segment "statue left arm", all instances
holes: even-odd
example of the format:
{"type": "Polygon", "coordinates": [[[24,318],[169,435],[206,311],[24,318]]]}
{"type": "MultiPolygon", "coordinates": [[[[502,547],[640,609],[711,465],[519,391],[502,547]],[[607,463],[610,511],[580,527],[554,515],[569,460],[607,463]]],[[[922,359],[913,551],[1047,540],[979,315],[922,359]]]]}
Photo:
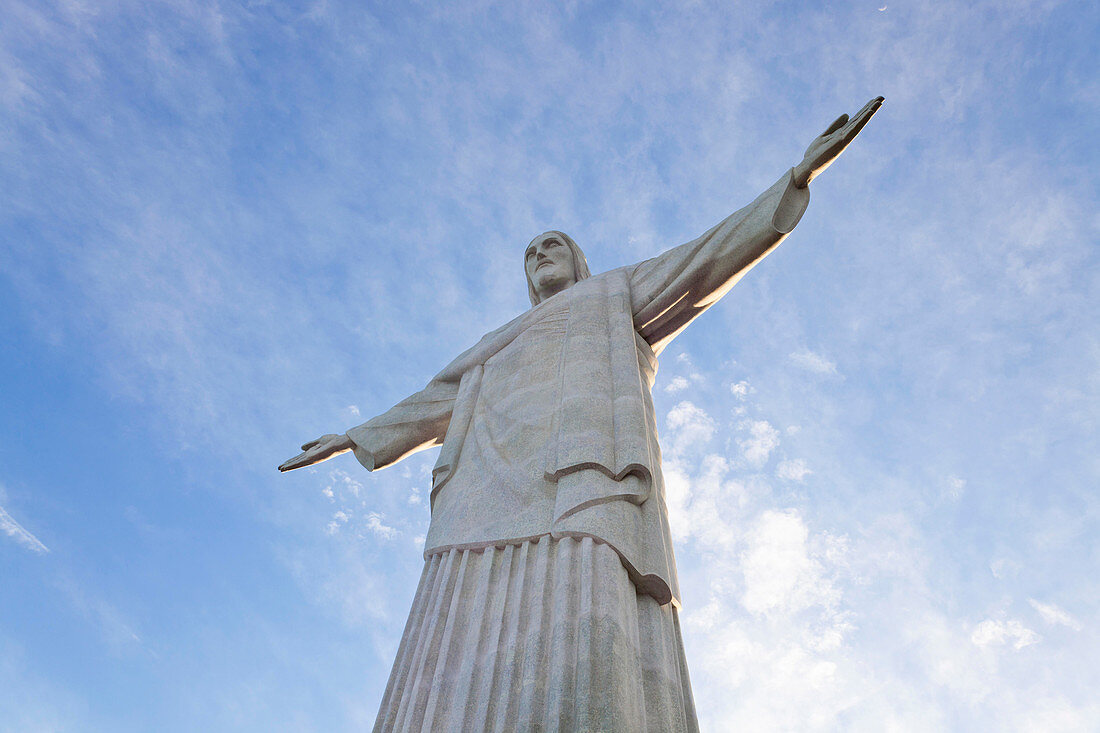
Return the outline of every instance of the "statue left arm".
{"type": "Polygon", "coordinates": [[[754,266],[779,244],[799,221],[809,202],[808,183],[833,162],[854,138],[881,105],[883,97],[875,97],[851,119],[844,114],[808,146],[803,160],[752,203],[736,212],[698,238],[635,266],[631,276],[631,297],[635,328],[657,353],[692,321],[724,295],[754,266]]]}

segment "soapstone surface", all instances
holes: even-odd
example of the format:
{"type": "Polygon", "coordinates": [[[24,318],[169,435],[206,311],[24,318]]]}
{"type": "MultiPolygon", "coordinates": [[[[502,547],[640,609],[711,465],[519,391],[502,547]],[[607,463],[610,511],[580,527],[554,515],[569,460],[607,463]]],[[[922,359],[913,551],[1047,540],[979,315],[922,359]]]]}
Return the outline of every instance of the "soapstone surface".
{"type": "Polygon", "coordinates": [[[809,204],[808,182],[832,163],[882,103],[877,97],[852,118],[841,116],[807,149],[805,158],[756,199],[694,240],[639,263],[592,276],[580,247],[566,234],[552,230],[534,238],[523,254],[531,308],[457,357],[419,392],[342,435],[327,435],[303,446],[303,453],[279,467],[289,471],[350,450],[368,471],[384,468],[419,450],[440,445],[431,491],[431,522],[425,545],[425,568],[377,721],[375,730],[508,730],[689,731],[698,729],[679,628],[679,595],[651,393],[660,355],[672,339],[723,296],[794,229],[809,204]]]}

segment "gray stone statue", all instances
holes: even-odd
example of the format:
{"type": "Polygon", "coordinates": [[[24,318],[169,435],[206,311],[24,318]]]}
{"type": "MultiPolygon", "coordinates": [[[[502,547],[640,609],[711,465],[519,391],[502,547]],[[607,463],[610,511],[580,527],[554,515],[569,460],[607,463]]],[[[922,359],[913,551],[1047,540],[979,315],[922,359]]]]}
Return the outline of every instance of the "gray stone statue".
{"type": "Polygon", "coordinates": [[[278,467],[284,471],[312,465],[350,450],[368,471],[386,467],[419,450],[441,445],[430,494],[431,522],[425,545],[425,567],[376,722],[375,731],[695,731],[697,724],[678,619],[680,602],[651,393],[660,353],[678,333],[715,302],[794,229],[809,201],[808,183],[833,162],[883,104],[877,96],[852,118],[842,115],[806,151],[804,159],[755,200],[695,240],[640,263],[591,277],[582,250],[566,235],[554,230],[535,237],[523,255],[532,309],[488,335],[449,364],[420,391],[362,425],[306,443],[302,453],[278,467]]]}

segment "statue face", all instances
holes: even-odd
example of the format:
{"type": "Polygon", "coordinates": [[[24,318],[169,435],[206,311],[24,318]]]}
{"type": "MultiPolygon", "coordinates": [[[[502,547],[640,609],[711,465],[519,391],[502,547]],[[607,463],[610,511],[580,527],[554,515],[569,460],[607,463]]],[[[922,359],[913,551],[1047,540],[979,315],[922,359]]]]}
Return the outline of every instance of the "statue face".
{"type": "Polygon", "coordinates": [[[546,235],[535,239],[527,249],[525,255],[525,265],[526,271],[540,299],[548,297],[574,284],[575,280],[575,266],[573,254],[569,246],[553,235],[546,235]]]}

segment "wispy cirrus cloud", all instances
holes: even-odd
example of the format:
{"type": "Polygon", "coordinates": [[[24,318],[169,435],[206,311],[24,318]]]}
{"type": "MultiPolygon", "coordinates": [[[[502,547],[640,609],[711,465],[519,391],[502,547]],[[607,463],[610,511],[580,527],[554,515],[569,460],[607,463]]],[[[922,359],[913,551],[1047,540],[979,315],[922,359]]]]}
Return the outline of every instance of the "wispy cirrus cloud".
{"type": "Polygon", "coordinates": [[[811,554],[809,530],[799,512],[792,510],[781,511],[765,510],[753,523],[746,534],[746,549],[741,553],[740,564],[745,580],[745,591],[741,600],[746,609],[757,615],[773,613],[794,614],[812,605],[832,605],[839,594],[824,577],[817,559],[811,554]]]}
{"type": "Polygon", "coordinates": [[[690,382],[684,376],[677,376],[672,378],[664,388],[666,392],[673,393],[682,391],[690,386],[690,382]]]}
{"type": "Polygon", "coordinates": [[[808,349],[803,349],[789,354],[790,361],[800,368],[814,373],[823,375],[828,374],[833,375],[837,374],[837,368],[835,363],[821,355],[808,349]]]}
{"type": "Polygon", "coordinates": [[[737,441],[744,457],[749,464],[757,468],[762,467],[767,461],[772,452],[779,444],[779,432],[766,420],[747,420],[739,424],[738,428],[749,435],[737,441]]]}
{"type": "Polygon", "coordinates": [[[1058,625],[1065,626],[1075,631],[1080,631],[1083,627],[1080,621],[1063,609],[1055,604],[1051,603],[1043,603],[1032,598],[1028,600],[1029,604],[1038,612],[1045,622],[1051,625],[1058,625]]]}
{"type": "Polygon", "coordinates": [[[780,478],[796,481],[801,481],[812,472],[801,459],[794,459],[780,462],[776,469],[776,475],[780,478]]]}
{"type": "Polygon", "coordinates": [[[971,641],[976,645],[982,647],[1010,644],[1014,650],[1020,650],[1028,646],[1039,643],[1042,639],[1037,633],[1023,625],[1019,620],[1012,619],[1002,620],[988,619],[979,623],[974,629],[971,635],[971,641]]]}
{"type": "Polygon", "coordinates": [[[62,575],[55,579],[56,587],[76,610],[97,628],[103,641],[112,649],[120,653],[134,649],[156,656],[156,652],[144,641],[133,620],[114,603],[106,598],[100,591],[87,587],[68,575],[62,575]]]}
{"type": "Polygon", "coordinates": [[[34,535],[13,518],[4,508],[0,506],[0,531],[19,545],[33,552],[40,553],[48,553],[49,549],[34,535]]]}

